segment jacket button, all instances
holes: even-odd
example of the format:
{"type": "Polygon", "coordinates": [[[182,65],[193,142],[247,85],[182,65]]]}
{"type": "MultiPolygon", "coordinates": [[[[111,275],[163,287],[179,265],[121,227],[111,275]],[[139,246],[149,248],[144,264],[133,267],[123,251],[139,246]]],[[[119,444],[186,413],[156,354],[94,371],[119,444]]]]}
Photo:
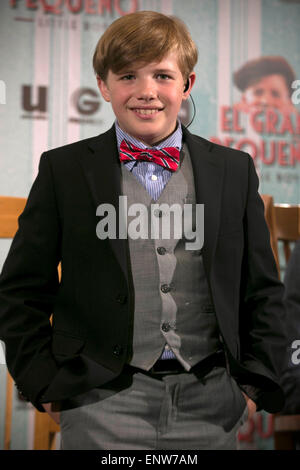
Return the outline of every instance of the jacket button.
{"type": "Polygon", "coordinates": [[[119,356],[123,353],[123,347],[120,345],[115,345],[114,347],[113,354],[118,357],[119,356]]]}
{"type": "Polygon", "coordinates": [[[25,397],[21,391],[18,391],[18,396],[21,401],[24,401],[29,402],[29,400],[26,396],[25,397]]]}
{"type": "Polygon", "coordinates": [[[29,401],[29,400],[23,393],[15,383],[15,387],[16,387],[19,399],[23,401],[29,401]]]}
{"type": "Polygon", "coordinates": [[[127,300],[127,296],[123,294],[118,294],[116,298],[116,301],[121,304],[127,303],[126,302],[127,300]]]}

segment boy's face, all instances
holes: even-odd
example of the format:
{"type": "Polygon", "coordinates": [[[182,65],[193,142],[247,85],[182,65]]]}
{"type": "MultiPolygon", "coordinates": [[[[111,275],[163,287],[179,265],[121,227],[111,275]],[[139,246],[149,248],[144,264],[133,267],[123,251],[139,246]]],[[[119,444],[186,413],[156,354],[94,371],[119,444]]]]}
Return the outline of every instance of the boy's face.
{"type": "Polygon", "coordinates": [[[158,63],[152,63],[141,66],[136,64],[129,65],[122,73],[115,74],[110,69],[105,82],[98,78],[98,86],[103,97],[107,102],[111,102],[112,107],[120,126],[124,131],[148,145],[152,145],[164,139],[175,130],[177,117],[182,101],[187,99],[195,80],[195,72],[191,73],[189,89],[184,92],[185,82],[178,65],[176,52],[170,52],[158,63]]]}

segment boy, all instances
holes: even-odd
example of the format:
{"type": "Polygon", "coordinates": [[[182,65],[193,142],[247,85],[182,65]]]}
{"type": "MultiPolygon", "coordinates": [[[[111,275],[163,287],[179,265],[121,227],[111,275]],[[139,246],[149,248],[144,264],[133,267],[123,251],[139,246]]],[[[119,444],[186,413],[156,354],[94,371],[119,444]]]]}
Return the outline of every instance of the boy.
{"type": "MultiPolygon", "coordinates": [[[[63,449],[236,449],[236,433],[241,423],[259,407],[273,413],[282,407],[283,396],[277,380],[281,354],[285,346],[282,302],[282,286],[278,281],[263,212],[263,204],[257,193],[257,178],[250,155],[213,144],[188,132],[176,118],[182,101],[187,99],[195,80],[196,47],[183,23],[155,12],[145,11],[127,15],[114,22],[99,40],[93,62],[101,95],[112,105],[116,118],[114,126],[104,134],[45,153],[41,159],[39,173],[31,192],[1,278],[1,336],[6,343],[7,363],[20,391],[42,412],[44,408],[57,420],[59,415],[51,410],[51,402],[59,405],[63,449]],[[137,237],[124,235],[124,207],[119,203],[126,199],[129,221],[135,204],[150,211],[151,223],[167,221],[167,209],[174,204],[182,211],[180,223],[189,219],[188,208],[204,204],[204,245],[189,250],[187,243],[195,232],[195,217],[180,237],[155,236],[137,237]],[[62,261],[62,283],[57,280],[57,266],[62,261]],[[48,320],[53,312],[53,326],[48,320]],[[153,203],[160,205],[152,211],[153,203]]],[[[169,223],[174,233],[179,220],[169,223]]]]}

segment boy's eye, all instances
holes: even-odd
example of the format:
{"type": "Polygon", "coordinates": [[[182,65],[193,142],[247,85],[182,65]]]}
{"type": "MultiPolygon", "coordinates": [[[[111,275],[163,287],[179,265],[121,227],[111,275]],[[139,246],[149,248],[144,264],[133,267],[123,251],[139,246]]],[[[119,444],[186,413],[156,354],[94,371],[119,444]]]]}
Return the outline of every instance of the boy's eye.
{"type": "Polygon", "coordinates": [[[130,74],[126,75],[125,75],[121,77],[121,80],[132,80],[134,77],[134,75],[130,74]]]}
{"type": "Polygon", "coordinates": [[[166,80],[171,78],[170,76],[166,74],[161,73],[156,76],[159,78],[160,78],[164,80],[166,80]]]}

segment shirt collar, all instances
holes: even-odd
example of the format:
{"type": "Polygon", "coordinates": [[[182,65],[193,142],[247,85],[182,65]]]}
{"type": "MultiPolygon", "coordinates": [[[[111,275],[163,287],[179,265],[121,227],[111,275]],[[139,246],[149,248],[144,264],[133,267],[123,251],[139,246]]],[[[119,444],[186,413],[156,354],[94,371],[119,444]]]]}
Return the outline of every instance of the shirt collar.
{"type": "MultiPolygon", "coordinates": [[[[182,143],[182,129],[181,122],[177,119],[177,127],[175,131],[168,137],[157,145],[150,148],[156,149],[160,149],[164,147],[176,147],[181,151],[182,143]]],[[[122,140],[125,139],[129,142],[138,147],[144,149],[150,147],[145,144],[132,136],[123,131],[116,120],[115,123],[116,136],[117,136],[118,149],[119,151],[122,140]]]]}

